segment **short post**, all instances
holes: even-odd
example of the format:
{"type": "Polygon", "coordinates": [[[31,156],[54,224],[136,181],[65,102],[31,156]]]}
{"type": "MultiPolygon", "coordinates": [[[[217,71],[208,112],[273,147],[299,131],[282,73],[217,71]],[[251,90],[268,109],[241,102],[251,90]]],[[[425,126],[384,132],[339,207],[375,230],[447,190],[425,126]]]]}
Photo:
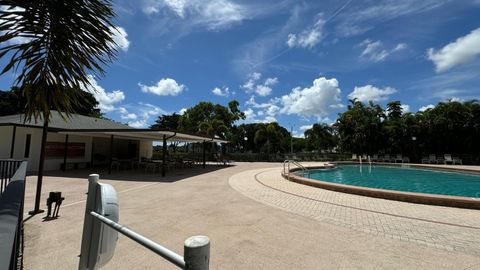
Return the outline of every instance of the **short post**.
{"type": "Polygon", "coordinates": [[[83,233],[82,236],[81,249],[79,266],[79,270],[94,269],[90,267],[96,262],[90,260],[90,255],[95,253],[91,249],[91,243],[93,235],[93,228],[94,220],[90,213],[91,211],[95,211],[96,202],[97,194],[97,186],[99,178],[99,174],[91,174],[88,179],[89,183],[88,185],[88,189],[84,219],[83,233]]]}
{"type": "Polygon", "coordinates": [[[210,239],[206,236],[199,235],[197,236],[192,236],[185,240],[184,246],[184,250],[185,270],[209,270],[210,246],[210,239]]]}

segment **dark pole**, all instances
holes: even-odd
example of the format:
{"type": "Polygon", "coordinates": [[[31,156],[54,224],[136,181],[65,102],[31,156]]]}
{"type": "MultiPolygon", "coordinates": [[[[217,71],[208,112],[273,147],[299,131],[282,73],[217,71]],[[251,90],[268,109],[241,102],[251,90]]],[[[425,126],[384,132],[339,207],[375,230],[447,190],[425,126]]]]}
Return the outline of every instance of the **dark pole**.
{"type": "Polygon", "coordinates": [[[162,177],[165,177],[166,173],[166,158],[167,144],[166,135],[163,135],[163,143],[162,160],[162,177]]]}
{"type": "Polygon", "coordinates": [[[14,125],[13,128],[12,139],[11,143],[10,158],[13,158],[14,152],[15,139],[16,135],[16,125],[14,125]]]}
{"type": "Polygon", "coordinates": [[[90,160],[90,168],[93,168],[94,166],[94,137],[92,137],[91,155],[90,160]]]}
{"type": "Polygon", "coordinates": [[[65,139],[64,154],[63,171],[65,172],[67,167],[67,163],[68,147],[68,142],[69,136],[70,135],[66,134],[65,139]]]}
{"type": "Polygon", "coordinates": [[[110,138],[110,144],[109,159],[109,163],[108,174],[111,174],[112,164],[112,159],[113,149],[113,145],[114,135],[112,134],[110,138]]]}
{"type": "Polygon", "coordinates": [[[43,113],[44,122],[42,134],[42,139],[41,143],[40,156],[38,173],[37,184],[36,190],[35,205],[33,210],[28,213],[31,215],[33,215],[44,212],[44,210],[40,209],[39,204],[40,206],[41,193],[43,178],[44,167],[45,153],[45,149],[48,132],[48,117],[46,117],[43,113]]]}
{"type": "Polygon", "coordinates": [[[207,167],[206,166],[206,144],[204,140],[203,142],[203,168],[207,167]]]}

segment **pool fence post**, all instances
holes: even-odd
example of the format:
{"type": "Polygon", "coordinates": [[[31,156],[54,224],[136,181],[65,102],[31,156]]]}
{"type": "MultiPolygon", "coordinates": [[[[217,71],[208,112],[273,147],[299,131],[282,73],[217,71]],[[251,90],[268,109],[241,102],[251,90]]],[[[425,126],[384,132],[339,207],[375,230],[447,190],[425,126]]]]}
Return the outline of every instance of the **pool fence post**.
{"type": "Polygon", "coordinates": [[[192,236],[185,240],[184,246],[184,250],[185,270],[209,270],[210,246],[210,239],[206,236],[198,235],[196,236],[192,236]]]}
{"type": "Polygon", "coordinates": [[[96,202],[97,194],[97,187],[99,178],[99,174],[90,174],[88,180],[88,190],[86,204],[84,219],[84,223],[82,237],[80,257],[79,264],[79,270],[91,269],[92,263],[94,266],[95,259],[93,255],[97,252],[91,250],[91,246],[92,238],[96,236],[93,235],[94,218],[90,214],[91,211],[95,211],[96,202]]]}

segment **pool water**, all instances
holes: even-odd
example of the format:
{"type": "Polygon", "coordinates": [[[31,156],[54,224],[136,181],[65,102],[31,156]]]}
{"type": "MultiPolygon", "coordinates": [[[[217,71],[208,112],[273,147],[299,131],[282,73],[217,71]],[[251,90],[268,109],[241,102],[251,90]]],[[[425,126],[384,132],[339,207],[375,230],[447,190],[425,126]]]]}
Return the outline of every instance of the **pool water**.
{"type": "Polygon", "coordinates": [[[474,174],[444,171],[406,167],[367,165],[340,165],[333,169],[311,170],[303,176],[313,179],[336,183],[357,186],[401,191],[434,194],[480,198],[480,174],[474,174]]]}

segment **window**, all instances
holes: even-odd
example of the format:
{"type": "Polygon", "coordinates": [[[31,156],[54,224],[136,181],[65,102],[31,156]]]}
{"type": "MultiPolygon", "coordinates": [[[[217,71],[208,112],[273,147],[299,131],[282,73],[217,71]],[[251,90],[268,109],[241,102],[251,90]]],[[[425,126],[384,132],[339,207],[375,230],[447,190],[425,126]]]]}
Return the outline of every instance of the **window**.
{"type": "Polygon", "coordinates": [[[24,156],[25,158],[29,158],[30,150],[31,138],[31,134],[27,134],[26,136],[25,147],[25,151],[24,156]]]}

